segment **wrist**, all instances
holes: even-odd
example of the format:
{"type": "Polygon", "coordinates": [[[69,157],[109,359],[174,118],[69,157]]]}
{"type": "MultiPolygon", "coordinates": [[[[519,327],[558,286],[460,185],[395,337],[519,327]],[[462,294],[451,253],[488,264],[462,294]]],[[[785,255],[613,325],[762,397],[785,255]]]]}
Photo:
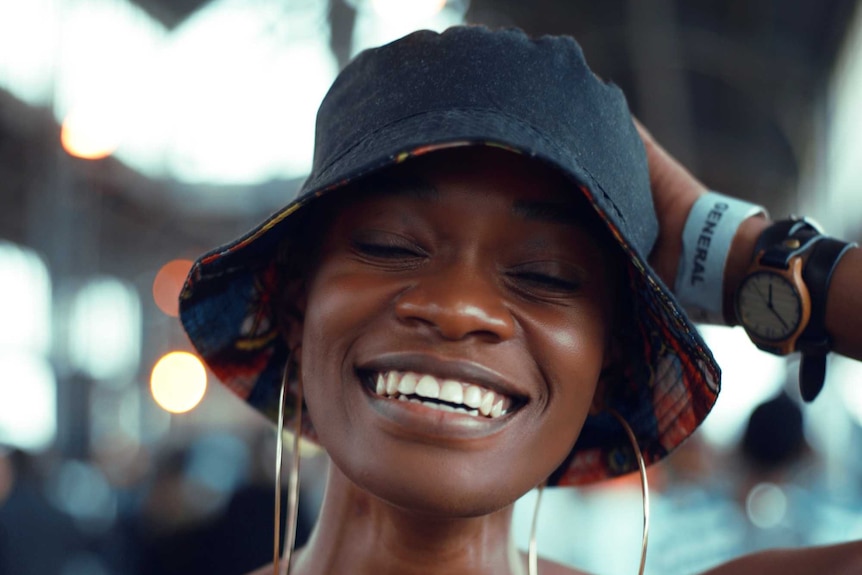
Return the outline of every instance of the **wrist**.
{"type": "MultiPolygon", "coordinates": [[[[698,198],[691,207],[680,238],[681,250],[674,286],[675,295],[694,321],[717,324],[727,323],[726,314],[728,309],[732,307],[732,298],[728,299],[725,289],[728,275],[727,265],[733,262],[733,281],[738,285],[748,264],[746,260],[740,273],[736,268],[738,261],[730,258],[734,242],[740,247],[737,237],[744,225],[746,231],[741,237],[747,240],[749,223],[753,215],[766,213],[763,208],[754,204],[715,192],[708,192],[698,198]]],[[[754,247],[744,241],[741,246],[750,260],[754,247]]]]}
{"type": "Polygon", "coordinates": [[[656,272],[668,286],[673,286],[678,273],[683,252],[683,230],[688,217],[695,203],[705,192],[696,194],[686,195],[676,199],[675,203],[665,207],[656,206],[658,211],[660,233],[655,246],[651,255],[650,263],[656,272]]]}
{"type": "Polygon", "coordinates": [[[736,316],[735,295],[744,278],[753,258],[755,246],[761,234],[772,222],[765,214],[761,213],[757,216],[747,218],[742,222],[732,240],[727,259],[723,282],[723,301],[724,319],[727,326],[736,326],[739,322],[736,316]]]}
{"type": "Polygon", "coordinates": [[[862,248],[854,247],[849,250],[844,257],[840,260],[835,268],[829,288],[826,305],[826,328],[832,336],[835,352],[858,360],[862,360],[858,345],[853,343],[858,340],[859,334],[858,322],[848,320],[848,318],[859,318],[858,310],[862,308],[862,290],[858,289],[859,283],[857,270],[862,269],[862,248]]]}

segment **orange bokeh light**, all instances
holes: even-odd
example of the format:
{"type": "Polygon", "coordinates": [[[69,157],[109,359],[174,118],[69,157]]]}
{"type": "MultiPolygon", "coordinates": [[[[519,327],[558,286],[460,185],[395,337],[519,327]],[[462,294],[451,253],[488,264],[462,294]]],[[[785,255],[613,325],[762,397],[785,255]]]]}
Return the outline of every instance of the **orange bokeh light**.
{"type": "Polygon", "coordinates": [[[81,111],[75,111],[66,116],[62,124],[60,137],[62,146],[67,153],[78,158],[93,160],[101,159],[110,156],[118,146],[118,138],[115,128],[107,124],[107,120],[93,113],[85,113],[81,111]]]}
{"type": "Polygon", "coordinates": [[[181,259],[175,259],[165,264],[157,273],[152,286],[152,292],[155,303],[164,314],[173,317],[177,317],[179,312],[179,305],[178,298],[184,282],[193,263],[191,260],[181,259]]]}
{"type": "Polygon", "coordinates": [[[150,386],[152,395],[157,404],[170,413],[186,413],[198,405],[205,394],[207,383],[207,375],[202,361],[196,356],[190,353],[181,351],[175,351],[166,354],[160,358],[153,368],[151,375],[150,386]]]}

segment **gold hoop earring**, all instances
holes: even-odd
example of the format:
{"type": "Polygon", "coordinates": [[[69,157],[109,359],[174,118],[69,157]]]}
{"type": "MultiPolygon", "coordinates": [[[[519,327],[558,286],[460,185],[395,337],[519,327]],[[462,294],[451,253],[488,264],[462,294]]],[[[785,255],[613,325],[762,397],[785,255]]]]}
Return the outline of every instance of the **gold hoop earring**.
{"type": "Polygon", "coordinates": [[[537,546],[536,537],[538,513],[545,484],[544,482],[537,488],[537,495],[532,518],[528,547],[528,575],[538,575],[538,567],[537,546]]]}
{"type": "Polygon", "coordinates": [[[287,530],[282,554],[279,549],[281,521],[281,483],[283,452],[283,441],[286,395],[289,384],[290,358],[289,356],[283,374],[279,397],[279,409],[277,427],[274,514],[273,571],[273,575],[289,575],[297,527],[298,514],[299,477],[300,457],[299,453],[302,419],[303,392],[301,378],[297,382],[292,462],[288,488],[288,505],[287,530]]]}
{"type": "Polygon", "coordinates": [[[637,460],[640,476],[642,493],[643,509],[643,526],[641,556],[638,575],[643,575],[645,567],[647,551],[649,528],[649,489],[646,471],[646,465],[634,431],[620,413],[613,409],[609,409],[610,413],[615,417],[624,429],[629,440],[637,460]]]}

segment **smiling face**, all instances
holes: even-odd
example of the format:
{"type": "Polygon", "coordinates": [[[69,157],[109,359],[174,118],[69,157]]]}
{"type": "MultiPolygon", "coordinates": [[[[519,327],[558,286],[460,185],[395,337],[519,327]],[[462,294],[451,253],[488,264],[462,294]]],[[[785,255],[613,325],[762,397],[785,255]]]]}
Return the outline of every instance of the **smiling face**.
{"type": "Polygon", "coordinates": [[[340,470],[360,487],[398,506],[438,515],[473,516],[503,508],[551,474],[569,454],[587,415],[607,356],[613,294],[607,254],[588,227],[587,205],[558,174],[530,159],[494,149],[474,148],[434,153],[399,166],[396,178],[379,180],[332,203],[317,262],[306,280],[300,362],[307,406],[321,441],[340,470]]]}

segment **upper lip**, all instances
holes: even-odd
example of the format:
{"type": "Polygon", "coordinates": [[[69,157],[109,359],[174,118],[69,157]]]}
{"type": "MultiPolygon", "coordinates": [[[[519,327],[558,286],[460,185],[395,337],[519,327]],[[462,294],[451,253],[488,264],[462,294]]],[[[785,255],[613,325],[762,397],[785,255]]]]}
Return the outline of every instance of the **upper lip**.
{"type": "Polygon", "coordinates": [[[525,401],[528,394],[518,388],[509,380],[495,371],[481,364],[468,360],[453,358],[446,358],[425,353],[409,352],[400,352],[381,355],[358,366],[358,371],[371,371],[381,373],[392,371],[412,372],[431,375],[441,379],[451,379],[470,384],[475,384],[516,400],[525,401]]]}

